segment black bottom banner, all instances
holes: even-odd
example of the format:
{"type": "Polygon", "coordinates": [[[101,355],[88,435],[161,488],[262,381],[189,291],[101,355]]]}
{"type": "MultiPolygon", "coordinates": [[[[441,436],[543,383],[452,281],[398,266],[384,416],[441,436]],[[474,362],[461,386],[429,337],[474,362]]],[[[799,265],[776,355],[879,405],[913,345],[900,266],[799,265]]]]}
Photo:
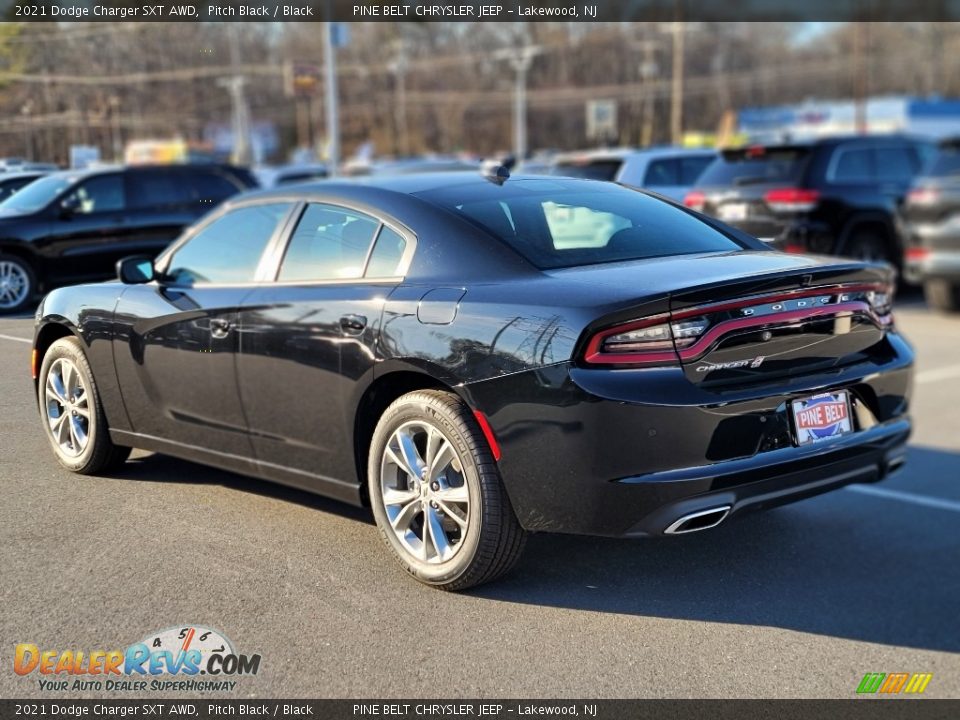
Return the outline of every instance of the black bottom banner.
{"type": "Polygon", "coordinates": [[[848,700],[467,700],[158,700],[0,700],[0,718],[45,718],[52,720],[75,718],[193,718],[203,720],[228,717],[245,718],[321,718],[325,720],[454,720],[480,718],[491,720],[529,720],[551,717],[593,720],[749,720],[753,718],[769,718],[773,720],[891,720],[914,718],[925,720],[960,719],[960,700],[859,698],[848,700]]]}

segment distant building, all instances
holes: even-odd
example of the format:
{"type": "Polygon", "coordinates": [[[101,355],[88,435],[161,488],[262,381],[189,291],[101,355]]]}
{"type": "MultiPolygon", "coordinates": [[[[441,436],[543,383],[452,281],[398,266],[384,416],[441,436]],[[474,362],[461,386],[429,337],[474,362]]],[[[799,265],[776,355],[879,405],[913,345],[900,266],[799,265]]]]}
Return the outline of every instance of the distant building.
{"type": "MultiPolygon", "coordinates": [[[[743,109],[738,116],[738,131],[749,138],[751,142],[785,142],[839,134],[857,133],[855,102],[851,101],[819,101],[813,100],[798,105],[743,109]]],[[[923,99],[899,96],[870,98],[865,103],[866,132],[871,133],[886,133],[899,132],[936,138],[960,135],[960,99],[923,99]]]]}

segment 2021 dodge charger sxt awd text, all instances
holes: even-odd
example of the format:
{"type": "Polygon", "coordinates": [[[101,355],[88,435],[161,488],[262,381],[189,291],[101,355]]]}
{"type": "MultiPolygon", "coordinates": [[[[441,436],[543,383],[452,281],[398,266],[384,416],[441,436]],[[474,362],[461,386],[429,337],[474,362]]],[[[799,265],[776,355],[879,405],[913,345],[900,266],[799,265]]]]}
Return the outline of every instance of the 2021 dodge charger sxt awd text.
{"type": "Polygon", "coordinates": [[[539,177],[487,178],[472,174],[410,176],[285,188],[236,198],[189,230],[156,260],[129,258],[118,264],[120,282],[57,289],[38,308],[33,369],[45,431],[61,464],[78,473],[99,473],[127,458],[130,446],[167,453],[360,504],[369,502],[383,538],[405,569],[426,584],[459,590],[493,579],[515,564],[529,530],[634,537],[703,530],[742,510],[770,506],[857,482],[875,482],[902,463],[910,425],[907,413],[914,353],[893,325],[890,305],[893,276],[886,266],[784,254],[705,216],[639,191],[596,181],[539,177]]]}

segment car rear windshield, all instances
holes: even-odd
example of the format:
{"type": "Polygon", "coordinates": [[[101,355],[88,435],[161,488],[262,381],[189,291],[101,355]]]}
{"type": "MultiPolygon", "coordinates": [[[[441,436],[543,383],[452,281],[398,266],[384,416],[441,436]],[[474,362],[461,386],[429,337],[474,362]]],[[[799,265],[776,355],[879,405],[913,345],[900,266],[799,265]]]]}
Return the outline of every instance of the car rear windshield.
{"type": "Polygon", "coordinates": [[[947,177],[960,175],[960,145],[952,145],[941,146],[930,165],[927,169],[924,174],[931,177],[947,177]]]}
{"type": "Polygon", "coordinates": [[[697,253],[727,252],[745,249],[743,245],[684,210],[654,197],[618,185],[529,179],[509,181],[501,188],[491,184],[464,201],[461,188],[453,187],[423,193],[424,198],[444,207],[503,241],[539,268],[549,269],[697,253]]]}
{"type": "Polygon", "coordinates": [[[559,161],[552,168],[550,175],[607,181],[614,181],[624,161],[617,159],[605,159],[603,160],[575,161],[559,161]]]}
{"type": "Polygon", "coordinates": [[[699,186],[707,187],[716,186],[730,186],[790,182],[799,182],[811,152],[809,147],[752,147],[741,149],[723,151],[720,157],[709,166],[697,182],[699,186]]]}

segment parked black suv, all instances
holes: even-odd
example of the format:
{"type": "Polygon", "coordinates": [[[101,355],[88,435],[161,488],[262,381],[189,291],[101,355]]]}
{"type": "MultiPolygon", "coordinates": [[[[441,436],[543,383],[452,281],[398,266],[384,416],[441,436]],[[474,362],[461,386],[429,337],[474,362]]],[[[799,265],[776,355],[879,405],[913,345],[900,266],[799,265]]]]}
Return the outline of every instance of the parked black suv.
{"type": "Polygon", "coordinates": [[[914,177],[933,152],[933,146],[923,141],[901,136],[857,136],[820,139],[805,143],[749,147],[725,151],[708,167],[684,202],[688,207],[710,214],[783,250],[847,256],[864,260],[885,260],[900,268],[902,261],[902,244],[896,229],[895,213],[914,177]]]}
{"type": "Polygon", "coordinates": [[[130,254],[157,254],[187,226],[224,199],[258,184],[248,170],[212,164],[208,165],[136,166],[53,173],[34,181],[0,203],[0,312],[16,312],[26,306],[39,290],[57,285],[111,277],[117,259],[130,254]]]}
{"type": "Polygon", "coordinates": [[[923,284],[925,296],[929,305],[942,311],[960,311],[960,138],[942,141],[935,159],[915,181],[904,202],[901,213],[903,232],[906,238],[904,274],[908,281],[923,284]]]}

